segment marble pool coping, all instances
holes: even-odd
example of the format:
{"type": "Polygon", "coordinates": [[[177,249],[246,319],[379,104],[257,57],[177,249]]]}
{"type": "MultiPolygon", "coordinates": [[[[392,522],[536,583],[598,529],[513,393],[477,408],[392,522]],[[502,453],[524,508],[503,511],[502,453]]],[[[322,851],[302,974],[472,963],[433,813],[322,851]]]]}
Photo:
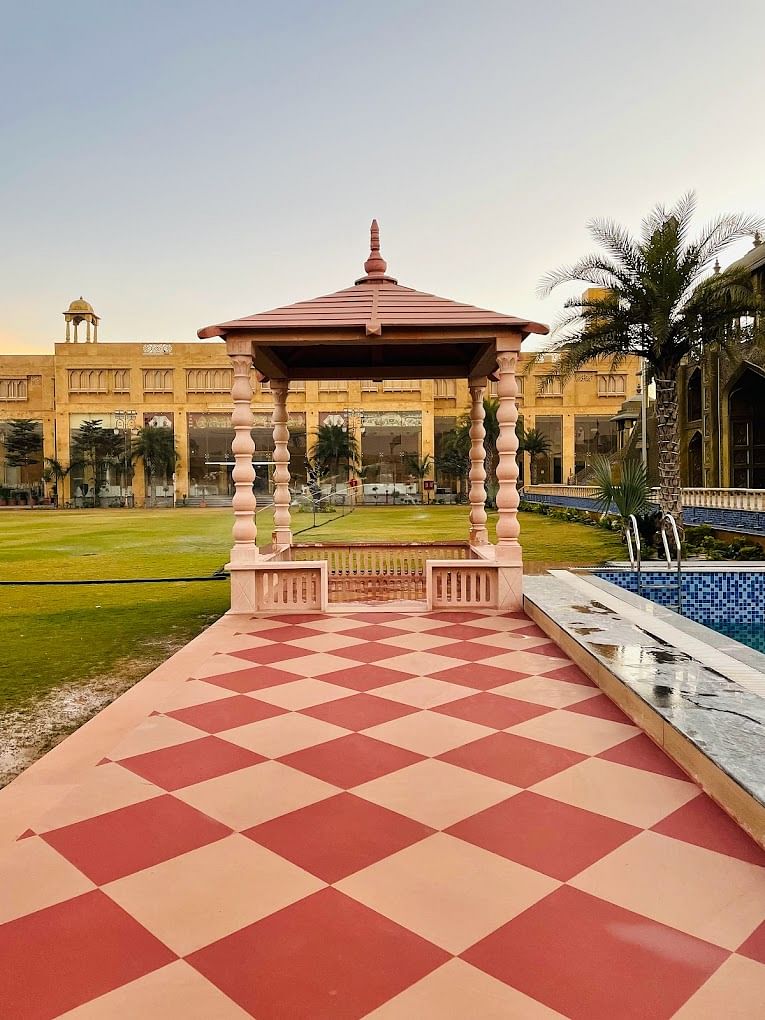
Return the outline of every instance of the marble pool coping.
{"type": "Polygon", "coordinates": [[[524,610],[590,676],[596,684],[719,803],[761,845],[765,846],[765,655],[590,574],[555,569],[545,576],[524,578],[524,610]]]}

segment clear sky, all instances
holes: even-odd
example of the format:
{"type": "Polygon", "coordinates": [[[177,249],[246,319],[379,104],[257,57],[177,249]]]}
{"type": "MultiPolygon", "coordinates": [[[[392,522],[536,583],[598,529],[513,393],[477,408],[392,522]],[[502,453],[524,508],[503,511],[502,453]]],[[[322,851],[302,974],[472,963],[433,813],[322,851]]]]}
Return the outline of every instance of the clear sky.
{"type": "Polygon", "coordinates": [[[765,135],[760,118],[765,82],[763,0],[578,0],[387,0],[381,3],[338,0],[148,0],[1,0],[0,13],[0,352],[50,352],[53,339],[63,339],[62,310],[82,293],[101,315],[103,340],[189,340],[204,325],[342,288],[361,274],[371,217],[377,216],[389,269],[403,284],[510,313],[554,321],[564,295],[539,300],[535,286],[544,272],[591,249],[584,225],[594,215],[611,216],[633,227],[656,201],[672,202],[690,187],[698,191],[700,220],[725,210],[765,214],[765,135]]]}

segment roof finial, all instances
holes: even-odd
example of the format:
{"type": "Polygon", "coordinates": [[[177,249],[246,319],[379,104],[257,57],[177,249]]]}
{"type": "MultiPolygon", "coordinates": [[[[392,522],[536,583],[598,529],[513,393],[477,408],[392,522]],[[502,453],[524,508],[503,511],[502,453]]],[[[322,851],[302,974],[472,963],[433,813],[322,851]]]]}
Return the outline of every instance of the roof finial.
{"type": "Polygon", "coordinates": [[[713,271],[715,275],[719,274],[721,270],[721,266],[719,260],[720,259],[716,259],[713,267],[713,271]]]}
{"type": "Polygon", "coordinates": [[[759,230],[754,231],[753,243],[753,247],[758,247],[763,243],[761,234],[759,230]]]}
{"type": "Polygon", "coordinates": [[[380,277],[384,275],[387,268],[387,264],[380,252],[380,245],[379,226],[377,220],[373,219],[371,224],[370,233],[370,254],[364,265],[365,272],[371,277],[380,277]]]}

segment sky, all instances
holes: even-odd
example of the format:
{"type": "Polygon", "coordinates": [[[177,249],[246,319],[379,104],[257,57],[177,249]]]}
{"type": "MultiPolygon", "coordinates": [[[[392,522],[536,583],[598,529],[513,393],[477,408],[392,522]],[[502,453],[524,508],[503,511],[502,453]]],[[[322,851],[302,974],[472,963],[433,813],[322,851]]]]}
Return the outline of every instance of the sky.
{"type": "MultiPolygon", "coordinates": [[[[340,0],[175,0],[25,0],[0,0],[0,353],[52,353],[52,341],[63,340],[63,310],[82,293],[102,318],[101,340],[189,341],[200,327],[347,287],[361,274],[371,217],[378,217],[389,272],[408,286],[520,316],[554,323],[566,294],[536,295],[541,275],[592,250],[586,222],[594,216],[612,217],[633,229],[656,202],[671,203],[690,188],[698,192],[699,224],[721,211],[765,215],[765,135],[757,119],[764,92],[765,3],[760,0],[578,0],[386,0],[385,4],[340,0]]],[[[742,241],[730,258],[749,249],[742,241]]]]}

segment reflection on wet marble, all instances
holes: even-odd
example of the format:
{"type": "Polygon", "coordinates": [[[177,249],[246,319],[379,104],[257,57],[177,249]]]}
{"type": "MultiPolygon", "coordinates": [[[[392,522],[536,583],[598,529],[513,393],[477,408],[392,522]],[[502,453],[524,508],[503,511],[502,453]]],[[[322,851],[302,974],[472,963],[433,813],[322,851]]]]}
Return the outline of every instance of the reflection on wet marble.
{"type": "MultiPolygon", "coordinates": [[[[571,584],[559,575],[524,578],[524,594],[620,680],[732,778],[761,802],[765,804],[765,701],[748,676],[746,687],[704,662],[702,653],[694,657],[674,646],[664,638],[651,634],[652,614],[646,614],[640,625],[606,606],[595,597],[589,601],[582,598],[582,581],[578,578],[571,584]],[[592,617],[598,617],[597,627],[592,617]]],[[[752,669],[750,658],[748,667],[733,659],[731,670],[752,669]]],[[[704,634],[715,634],[695,626],[693,636],[696,641],[704,634]]],[[[720,643],[709,641],[709,653],[720,653],[720,643]]],[[[636,617],[635,605],[631,602],[628,615],[636,617]]],[[[602,581],[591,591],[597,596],[602,581]]]]}

